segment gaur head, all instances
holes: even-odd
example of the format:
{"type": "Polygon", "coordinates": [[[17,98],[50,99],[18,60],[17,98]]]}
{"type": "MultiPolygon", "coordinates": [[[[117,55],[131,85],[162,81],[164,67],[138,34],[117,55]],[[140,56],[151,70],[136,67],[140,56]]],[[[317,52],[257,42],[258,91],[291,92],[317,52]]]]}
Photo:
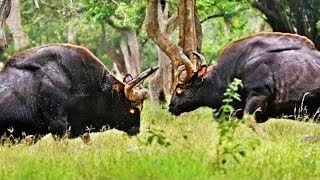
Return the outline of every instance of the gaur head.
{"type": "Polygon", "coordinates": [[[148,90],[142,87],[141,82],[146,78],[156,71],[159,67],[154,67],[142,72],[139,76],[134,79],[129,73],[124,77],[123,82],[116,80],[113,81],[112,90],[112,99],[113,103],[112,112],[112,116],[114,127],[119,130],[124,131],[129,135],[135,135],[139,133],[140,129],[140,117],[143,106],[143,101],[147,98],[148,94],[148,90]]]}
{"type": "Polygon", "coordinates": [[[203,87],[204,79],[207,73],[207,67],[205,64],[205,60],[203,56],[195,52],[191,52],[194,54],[201,60],[193,64],[182,52],[180,55],[184,65],[178,66],[178,82],[176,86],[169,105],[169,112],[175,115],[179,115],[184,112],[192,111],[200,107],[203,102],[204,92],[203,87]]]}
{"type": "MultiPolygon", "coordinates": [[[[179,115],[184,112],[189,112],[194,110],[198,108],[203,105],[203,98],[201,97],[205,97],[204,92],[204,85],[203,87],[204,79],[205,74],[206,76],[207,66],[204,65],[200,67],[198,71],[193,74],[187,82],[183,82],[179,80],[177,85],[176,86],[169,105],[169,111],[174,115],[179,115]]],[[[179,74],[179,79],[180,79],[183,72],[179,74]]]]}

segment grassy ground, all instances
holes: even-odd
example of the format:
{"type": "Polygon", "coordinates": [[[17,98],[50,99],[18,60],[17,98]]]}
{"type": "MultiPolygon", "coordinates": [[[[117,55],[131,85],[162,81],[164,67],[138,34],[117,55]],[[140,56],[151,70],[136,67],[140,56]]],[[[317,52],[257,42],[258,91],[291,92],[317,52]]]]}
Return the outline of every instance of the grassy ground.
{"type": "Polygon", "coordinates": [[[240,163],[229,164],[224,172],[217,167],[216,160],[216,151],[217,135],[216,124],[212,120],[211,109],[202,109],[177,117],[171,116],[166,110],[162,110],[158,107],[153,107],[147,104],[143,112],[142,131],[137,137],[128,137],[124,133],[114,130],[91,134],[91,140],[90,144],[85,144],[78,138],[60,142],[54,141],[50,134],[34,145],[21,144],[9,147],[5,146],[0,147],[0,179],[106,179],[314,179],[320,177],[320,143],[306,135],[320,135],[320,124],[283,120],[272,120],[260,125],[267,134],[267,139],[260,139],[250,129],[243,125],[237,129],[236,134],[237,143],[245,143],[254,139],[259,139],[260,144],[255,150],[247,149],[245,157],[240,159],[240,163]],[[155,141],[151,143],[152,132],[156,136],[162,138],[160,142],[155,141]]]}

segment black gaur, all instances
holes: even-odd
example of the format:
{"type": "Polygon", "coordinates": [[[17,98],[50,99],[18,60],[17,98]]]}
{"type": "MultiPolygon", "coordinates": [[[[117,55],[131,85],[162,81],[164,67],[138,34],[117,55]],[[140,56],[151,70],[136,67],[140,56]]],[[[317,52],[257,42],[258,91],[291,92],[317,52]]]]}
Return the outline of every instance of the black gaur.
{"type": "Polygon", "coordinates": [[[222,106],[223,95],[230,83],[236,78],[242,80],[243,88],[239,91],[242,101],[234,104],[235,109],[239,109],[240,115],[247,114],[255,114],[256,121],[261,122],[266,121],[268,117],[278,117],[284,115],[292,117],[297,113],[299,108],[306,109],[308,114],[315,115],[320,105],[320,53],[311,41],[305,37],[293,34],[281,33],[261,33],[236,41],[227,46],[222,53],[217,61],[217,64],[207,67],[204,63],[204,58],[199,54],[195,53],[203,61],[191,62],[182,52],[181,56],[185,65],[180,67],[179,82],[176,86],[175,92],[172,97],[169,107],[169,111],[175,115],[179,115],[184,112],[192,111],[202,106],[214,108],[218,108],[222,106]]]}
{"type": "Polygon", "coordinates": [[[127,132],[130,136],[139,133],[140,121],[140,114],[142,109],[142,105],[147,96],[147,90],[141,87],[140,82],[157,70],[157,68],[151,68],[141,73],[137,78],[133,79],[131,75],[126,75],[123,82],[114,77],[104,65],[90,51],[83,47],[67,44],[52,45],[37,47],[19,53],[11,57],[6,63],[2,71],[0,71],[0,133],[3,134],[12,131],[14,137],[21,138],[23,134],[41,136],[50,133],[60,138],[68,129],[70,133],[70,137],[76,137],[84,133],[88,130],[93,131],[100,131],[103,127],[108,128],[113,128],[127,132]]]}

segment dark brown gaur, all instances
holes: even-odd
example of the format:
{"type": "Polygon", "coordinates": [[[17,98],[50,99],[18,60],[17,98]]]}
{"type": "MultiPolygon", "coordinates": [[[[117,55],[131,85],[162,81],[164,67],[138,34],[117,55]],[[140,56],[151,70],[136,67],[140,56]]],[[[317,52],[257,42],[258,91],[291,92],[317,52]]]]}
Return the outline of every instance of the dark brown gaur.
{"type": "Polygon", "coordinates": [[[131,75],[127,74],[122,82],[112,75],[106,67],[90,51],[83,47],[67,44],[52,45],[37,47],[19,53],[11,57],[6,63],[2,71],[0,71],[0,134],[10,134],[7,129],[13,129],[13,136],[19,138],[24,135],[33,135],[40,137],[51,132],[55,136],[60,137],[69,130],[69,137],[77,137],[89,131],[96,132],[106,128],[114,128],[125,132],[130,135],[135,135],[139,133],[140,125],[140,116],[143,102],[146,98],[147,90],[139,84],[146,78],[156,71],[158,67],[148,69],[134,79],[131,75]]]}
{"type": "MultiPolygon", "coordinates": [[[[311,41],[305,37],[294,34],[282,33],[260,33],[236,41],[228,45],[221,54],[216,65],[211,65],[208,69],[206,65],[199,65],[194,73],[186,73],[180,69],[181,82],[176,85],[176,90],[172,97],[169,107],[169,111],[175,115],[179,115],[184,112],[192,111],[202,106],[207,106],[215,109],[221,107],[222,103],[223,95],[230,83],[236,78],[242,80],[243,88],[239,91],[242,100],[233,104],[235,108],[240,110],[239,113],[240,118],[244,114],[254,114],[258,122],[264,122],[270,117],[278,117],[284,115],[288,117],[295,117],[295,110],[302,108],[306,108],[309,115],[313,117],[317,117],[317,111],[320,105],[320,53],[311,41]]],[[[186,69],[191,68],[191,63],[187,63],[187,58],[182,58],[186,69]]]]}

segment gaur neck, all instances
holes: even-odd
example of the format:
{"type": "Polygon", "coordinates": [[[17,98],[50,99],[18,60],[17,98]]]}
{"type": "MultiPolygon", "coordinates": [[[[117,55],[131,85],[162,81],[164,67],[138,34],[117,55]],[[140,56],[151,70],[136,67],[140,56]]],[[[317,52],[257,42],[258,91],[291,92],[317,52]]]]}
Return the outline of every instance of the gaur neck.
{"type": "Polygon", "coordinates": [[[214,109],[220,107],[223,96],[223,89],[225,88],[223,84],[219,83],[220,82],[219,77],[216,76],[216,73],[215,73],[211,75],[213,76],[209,76],[203,80],[203,86],[201,87],[205,88],[202,90],[202,97],[204,104],[204,106],[207,106],[214,109]]]}
{"type": "Polygon", "coordinates": [[[219,70],[215,70],[211,72],[210,72],[206,78],[204,80],[203,88],[204,86],[203,93],[203,99],[204,105],[214,109],[218,108],[222,105],[222,101],[224,97],[223,93],[224,94],[230,82],[230,78],[226,72],[219,72],[219,70]]]}

